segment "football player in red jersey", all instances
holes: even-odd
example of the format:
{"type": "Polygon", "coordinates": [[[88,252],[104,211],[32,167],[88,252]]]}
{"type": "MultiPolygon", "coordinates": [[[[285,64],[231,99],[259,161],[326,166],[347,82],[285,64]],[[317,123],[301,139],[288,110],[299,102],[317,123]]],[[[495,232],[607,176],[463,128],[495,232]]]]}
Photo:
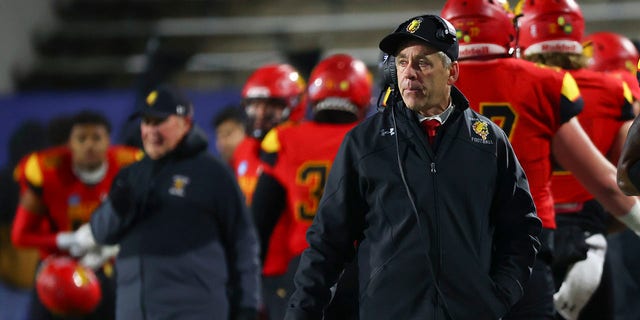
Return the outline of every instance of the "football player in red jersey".
{"type": "Polygon", "coordinates": [[[640,54],[631,40],[625,36],[612,32],[601,31],[593,33],[583,39],[583,54],[588,57],[587,68],[597,71],[609,73],[622,79],[628,86],[634,98],[634,115],[640,113],[640,87],[637,76],[637,64],[640,59],[640,54]]]}
{"type": "MultiPolygon", "coordinates": [[[[299,121],[304,117],[306,101],[306,82],[297,70],[289,64],[267,64],[257,69],[247,80],[242,90],[242,105],[246,114],[247,126],[247,135],[235,149],[230,160],[230,164],[234,172],[241,190],[245,197],[248,206],[252,203],[253,194],[263,167],[260,157],[260,144],[267,132],[277,125],[284,122],[291,123],[299,121]]],[[[287,238],[285,232],[289,222],[286,214],[278,223],[271,239],[267,239],[269,247],[267,255],[263,260],[263,275],[268,276],[278,273],[278,268],[289,260],[289,255],[286,249],[287,238]]],[[[261,251],[264,257],[265,251],[261,251]]]]}
{"type": "MultiPolygon", "coordinates": [[[[634,115],[632,105],[633,98],[627,84],[620,79],[601,72],[587,69],[588,58],[583,53],[584,18],[578,4],[573,0],[522,0],[518,6],[521,14],[517,21],[519,29],[519,41],[524,59],[568,71],[576,80],[584,101],[584,110],[576,117],[599,152],[610,161],[606,166],[608,173],[604,175],[594,171],[589,175],[605,177],[609,180],[615,173],[612,163],[617,163],[628,130],[634,115]]],[[[609,213],[614,215],[636,232],[640,231],[639,224],[640,207],[633,198],[617,203],[610,202],[613,198],[602,197],[585,183],[574,169],[559,161],[558,166],[554,168],[552,183],[558,229],[556,245],[559,251],[575,246],[588,248],[584,259],[570,266],[562,266],[554,269],[559,289],[554,298],[559,313],[567,319],[613,319],[613,297],[609,265],[605,256],[607,245],[606,236],[609,213]]],[[[608,187],[602,191],[617,196],[619,189],[608,187]]],[[[579,154],[567,154],[571,157],[579,158],[579,154]]]]}
{"type": "MultiPolygon", "coordinates": [[[[283,217],[289,214],[289,225],[285,232],[287,239],[286,246],[291,258],[277,268],[273,274],[264,275],[265,298],[271,319],[282,319],[286,310],[287,301],[294,288],[293,275],[297,267],[297,258],[307,246],[305,234],[315,215],[332,162],[346,132],[355,126],[365,115],[370,103],[372,84],[372,76],[363,62],[345,54],[335,54],[324,59],[315,66],[309,78],[308,95],[313,119],[296,125],[283,124],[270,131],[262,142],[263,156],[265,163],[265,169],[258,182],[253,200],[252,209],[262,244],[279,231],[275,224],[283,217]]],[[[270,248],[263,245],[262,248],[268,256],[270,248]]]]}
{"type": "Polygon", "coordinates": [[[257,69],[247,80],[242,90],[242,104],[247,115],[248,127],[248,136],[238,145],[231,158],[230,162],[238,180],[239,185],[246,198],[249,205],[261,170],[260,156],[260,142],[271,128],[287,120],[298,121],[303,118],[306,101],[305,89],[306,83],[298,71],[288,64],[268,64],[257,69]]]}
{"type": "MultiPolygon", "coordinates": [[[[12,230],[12,240],[16,246],[33,247],[38,248],[43,259],[52,254],[68,254],[96,258],[96,252],[86,253],[87,246],[86,239],[76,229],[88,221],[92,212],[101,202],[108,192],[112,181],[119,169],[139,159],[143,155],[138,149],[122,146],[110,146],[110,122],[101,114],[90,111],[82,111],[73,117],[71,129],[67,145],[49,148],[28,155],[20,173],[21,195],[12,230]]],[[[102,282],[103,298],[99,306],[87,319],[112,319],[114,315],[114,284],[110,262],[100,266],[92,265],[92,267],[101,268],[97,272],[102,282]]],[[[30,319],[59,319],[41,305],[39,299],[34,298],[34,304],[31,309],[30,319]]],[[[114,250],[108,250],[112,256],[114,250]]]]}
{"type": "Polygon", "coordinates": [[[582,110],[582,99],[577,85],[571,74],[565,71],[539,66],[527,61],[513,58],[516,33],[512,15],[505,0],[448,0],[442,11],[442,16],[452,22],[457,30],[460,41],[460,76],[456,85],[469,97],[471,107],[500,124],[507,134],[526,173],[539,218],[543,221],[542,247],[523,297],[504,319],[552,319],[554,315],[553,297],[555,286],[551,270],[554,230],[556,226],[553,195],[551,185],[552,156],[565,167],[575,171],[576,175],[597,195],[603,199],[608,199],[610,207],[618,209],[617,214],[627,213],[619,208],[630,209],[636,201],[621,194],[611,195],[606,190],[612,186],[611,175],[612,168],[595,148],[578,122],[576,115],[582,110]],[[478,87],[478,83],[496,84],[478,87]]]}

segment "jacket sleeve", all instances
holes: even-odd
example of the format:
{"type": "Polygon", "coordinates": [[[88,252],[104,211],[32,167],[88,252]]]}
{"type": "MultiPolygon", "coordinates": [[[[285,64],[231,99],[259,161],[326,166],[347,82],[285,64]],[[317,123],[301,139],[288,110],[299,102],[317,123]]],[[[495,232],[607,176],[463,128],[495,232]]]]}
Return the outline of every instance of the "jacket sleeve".
{"type": "Polygon", "coordinates": [[[542,225],[536,214],[535,206],[529,190],[528,182],[524,172],[504,132],[498,130],[502,135],[502,139],[498,138],[498,183],[497,192],[494,198],[492,215],[495,221],[494,248],[493,266],[491,276],[496,284],[505,304],[509,307],[519,300],[524,293],[523,289],[531,274],[536,255],[540,246],[538,238],[542,225]]]}
{"type": "Polygon", "coordinates": [[[91,230],[97,243],[110,245],[117,244],[125,233],[132,225],[135,217],[133,205],[134,201],[132,193],[133,189],[130,185],[130,168],[123,168],[117,174],[112,183],[108,196],[92,214],[90,221],[91,230]]]}
{"type": "Polygon", "coordinates": [[[251,204],[251,210],[259,238],[260,246],[260,253],[261,261],[264,262],[269,244],[270,238],[277,223],[282,215],[286,205],[286,191],[277,179],[264,171],[260,176],[254,192],[251,204]]]}
{"type": "Polygon", "coordinates": [[[125,232],[131,224],[131,219],[117,214],[112,205],[110,200],[107,197],[93,213],[90,222],[91,229],[96,242],[103,245],[111,245],[118,244],[125,232]]]}
{"type": "Polygon", "coordinates": [[[240,310],[257,310],[260,292],[260,278],[261,270],[259,260],[259,245],[254,224],[239,188],[231,172],[225,169],[218,182],[224,187],[215,188],[222,193],[218,195],[219,203],[218,218],[221,224],[221,231],[229,265],[230,277],[230,297],[232,312],[236,313],[240,310]]]}
{"type": "Polygon", "coordinates": [[[289,305],[285,319],[322,319],[323,311],[331,299],[330,287],[334,285],[347,262],[352,260],[355,254],[354,241],[360,240],[364,223],[363,218],[366,211],[366,205],[361,193],[356,165],[355,150],[351,142],[350,136],[348,133],[334,160],[316,216],[312,224],[307,231],[307,241],[309,246],[303,253],[294,280],[296,289],[289,301],[289,305]]]}

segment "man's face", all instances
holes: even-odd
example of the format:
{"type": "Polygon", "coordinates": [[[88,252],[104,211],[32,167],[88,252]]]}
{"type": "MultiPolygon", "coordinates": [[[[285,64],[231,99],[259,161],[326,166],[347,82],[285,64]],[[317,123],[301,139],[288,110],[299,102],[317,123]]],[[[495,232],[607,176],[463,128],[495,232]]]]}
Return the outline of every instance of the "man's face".
{"type": "Polygon", "coordinates": [[[245,105],[245,111],[249,120],[250,129],[252,130],[252,135],[256,137],[262,137],[275,126],[284,120],[284,115],[285,105],[284,101],[277,99],[270,99],[254,98],[247,101],[245,105]]]}
{"type": "Polygon", "coordinates": [[[222,158],[226,161],[230,159],[235,149],[240,142],[244,139],[246,135],[244,125],[236,120],[231,119],[223,122],[218,125],[216,129],[216,147],[220,154],[222,158]]]}
{"type": "Polygon", "coordinates": [[[179,143],[189,130],[191,126],[191,119],[189,118],[173,115],[163,118],[144,116],[141,122],[141,136],[145,153],[152,159],[159,159],[176,148],[179,143]]]}
{"type": "Polygon", "coordinates": [[[108,130],[104,125],[98,124],[77,124],[72,127],[69,138],[68,144],[72,154],[73,165],[79,169],[91,171],[100,167],[106,159],[107,155],[107,151],[110,144],[110,138],[108,130]]]}
{"type": "Polygon", "coordinates": [[[438,51],[418,41],[411,41],[402,46],[395,59],[397,71],[399,89],[406,106],[410,109],[421,113],[426,116],[438,114],[445,110],[449,102],[449,98],[450,86],[457,80],[458,72],[458,63],[454,61],[450,67],[445,66],[441,56],[436,52],[438,51]]]}

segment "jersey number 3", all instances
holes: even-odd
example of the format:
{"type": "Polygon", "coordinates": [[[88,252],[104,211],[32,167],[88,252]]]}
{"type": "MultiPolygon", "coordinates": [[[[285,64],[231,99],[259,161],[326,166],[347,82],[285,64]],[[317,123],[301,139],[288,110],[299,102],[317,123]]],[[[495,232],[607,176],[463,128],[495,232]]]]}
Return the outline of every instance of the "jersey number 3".
{"type": "Polygon", "coordinates": [[[319,202],[322,196],[331,164],[329,161],[321,161],[317,162],[305,162],[298,170],[296,176],[296,187],[308,190],[307,195],[303,195],[301,199],[296,199],[295,208],[299,220],[312,221],[316,214],[319,202]]]}

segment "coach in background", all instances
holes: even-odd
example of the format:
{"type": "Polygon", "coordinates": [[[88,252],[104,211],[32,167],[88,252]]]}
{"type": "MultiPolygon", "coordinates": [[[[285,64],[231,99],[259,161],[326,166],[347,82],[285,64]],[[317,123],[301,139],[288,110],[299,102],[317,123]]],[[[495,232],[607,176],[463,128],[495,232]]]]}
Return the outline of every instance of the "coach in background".
{"type": "Polygon", "coordinates": [[[537,237],[541,229],[525,175],[504,132],[490,120],[470,109],[468,101],[454,85],[459,75],[456,31],[451,24],[438,16],[425,15],[408,19],[380,42],[380,48],[390,56],[384,64],[394,91],[386,109],[366,119],[346,135],[334,161],[316,216],[307,234],[309,248],[304,251],[294,281],[297,288],[291,298],[286,319],[320,319],[331,295],[330,288],[337,280],[345,264],[357,255],[360,285],[360,319],[500,319],[521,298],[540,244],[537,237]]]}
{"type": "Polygon", "coordinates": [[[207,152],[207,143],[205,133],[192,124],[193,106],[181,94],[171,87],[161,86],[147,96],[145,108],[138,114],[143,117],[140,126],[145,156],[141,161],[123,169],[116,178],[106,202],[95,212],[89,224],[97,243],[120,244],[120,252],[116,261],[117,282],[116,319],[256,319],[259,293],[259,279],[258,244],[255,230],[234,177],[224,164],[207,152]]]}

